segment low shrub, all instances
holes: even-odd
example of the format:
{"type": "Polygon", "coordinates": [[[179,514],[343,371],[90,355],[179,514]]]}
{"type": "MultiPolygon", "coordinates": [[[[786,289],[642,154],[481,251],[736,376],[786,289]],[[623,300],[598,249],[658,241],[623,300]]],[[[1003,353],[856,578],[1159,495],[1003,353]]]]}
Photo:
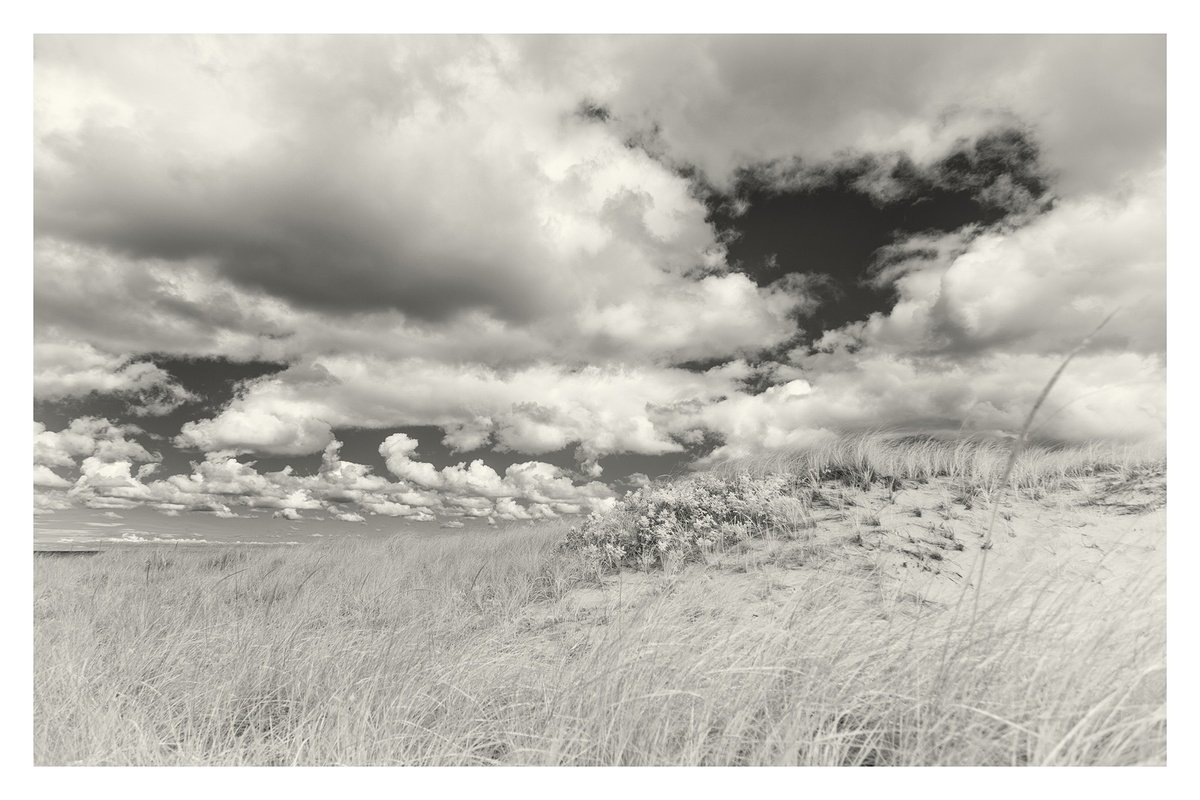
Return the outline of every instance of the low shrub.
{"type": "Polygon", "coordinates": [[[668,484],[648,486],[630,493],[611,512],[591,514],[582,524],[569,530],[563,547],[579,552],[609,568],[624,566],[646,568],[661,566],[669,559],[694,560],[703,552],[767,533],[771,530],[795,523],[795,502],[784,502],[791,481],[784,475],[753,477],[746,474],[727,476],[705,474],[668,484]]]}

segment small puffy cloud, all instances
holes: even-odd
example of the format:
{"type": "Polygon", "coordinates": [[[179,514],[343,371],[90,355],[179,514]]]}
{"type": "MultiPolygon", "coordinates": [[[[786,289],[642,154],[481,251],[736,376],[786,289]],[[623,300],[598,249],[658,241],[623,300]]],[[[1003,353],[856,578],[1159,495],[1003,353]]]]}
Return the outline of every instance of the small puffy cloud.
{"type": "Polygon", "coordinates": [[[443,444],[453,452],[469,451],[479,449],[485,446],[490,442],[494,423],[489,417],[478,416],[469,421],[451,423],[446,426],[446,434],[442,440],[443,444]]]}
{"type": "Polygon", "coordinates": [[[93,438],[82,431],[73,433],[69,430],[58,432],[49,432],[42,423],[33,422],[34,450],[34,464],[61,467],[75,467],[77,459],[89,455],[95,450],[95,442],[93,438]]]}
{"type": "Polygon", "coordinates": [[[78,459],[93,456],[100,462],[126,460],[144,462],[160,461],[160,455],[148,451],[139,443],[128,438],[143,433],[137,426],[112,424],[108,419],[92,417],[81,417],[74,420],[64,429],[56,432],[47,430],[43,424],[34,422],[34,463],[50,467],[74,467],[78,459]]]}
{"type": "Polygon", "coordinates": [[[35,343],[34,397],[40,400],[57,400],[94,394],[114,394],[128,396],[133,413],[142,416],[157,416],[168,413],[197,397],[175,382],[169,373],[149,361],[133,360],[127,355],[111,355],[100,351],[90,345],[78,342],[54,342],[40,341],[35,343]]]}
{"type": "MultiPolygon", "coordinates": [[[[552,504],[556,501],[565,506],[598,507],[614,495],[603,483],[593,482],[579,485],[561,468],[542,462],[524,462],[509,466],[502,476],[480,460],[445,467],[439,470],[431,464],[414,460],[418,445],[416,440],[401,432],[387,437],[379,448],[390,470],[397,477],[428,489],[437,489],[436,497],[445,508],[464,515],[482,517],[498,514],[505,518],[521,518],[527,513],[516,501],[521,500],[531,504],[552,504]]],[[[579,513],[562,511],[558,513],[579,513]]]]}
{"type": "Polygon", "coordinates": [[[104,461],[94,456],[88,456],[80,465],[81,476],[76,485],[79,488],[102,488],[109,489],[117,487],[131,487],[137,485],[132,472],[132,463],[128,461],[104,461]]]}
{"type": "Polygon", "coordinates": [[[461,464],[443,469],[441,473],[445,490],[458,495],[473,495],[491,498],[501,497],[510,495],[512,490],[495,470],[488,466],[481,460],[476,460],[467,465],[461,464]]]}
{"type": "Polygon", "coordinates": [[[596,459],[580,459],[580,468],[583,473],[589,477],[594,478],[599,478],[603,473],[603,468],[596,459]]]}
{"type": "Polygon", "coordinates": [[[441,487],[444,477],[430,464],[411,460],[411,455],[415,453],[418,442],[405,434],[397,433],[390,436],[380,445],[379,452],[384,457],[388,469],[399,478],[409,481],[422,488],[431,489],[441,487]]]}
{"type": "Polygon", "coordinates": [[[535,518],[529,509],[521,505],[511,498],[499,498],[495,504],[495,510],[494,517],[507,520],[529,520],[535,518]]]}
{"type": "Polygon", "coordinates": [[[61,477],[46,466],[38,464],[34,466],[34,471],[33,480],[34,486],[53,489],[63,489],[70,488],[72,483],[61,477]]]}
{"type": "Polygon", "coordinates": [[[650,485],[651,480],[645,473],[637,472],[631,474],[624,479],[621,483],[634,489],[642,488],[650,485]]]}
{"type": "Polygon", "coordinates": [[[557,500],[573,500],[583,495],[594,495],[601,499],[611,496],[611,491],[605,485],[594,482],[582,487],[576,487],[570,477],[562,469],[543,462],[525,462],[512,465],[506,470],[505,481],[517,496],[539,503],[548,503],[557,500]]]}
{"type": "Polygon", "coordinates": [[[251,496],[266,497],[280,494],[283,488],[267,476],[260,473],[250,464],[244,464],[227,455],[215,453],[210,455],[203,461],[194,463],[191,475],[173,475],[162,482],[188,494],[211,494],[233,496],[251,496]]]}
{"type": "Polygon", "coordinates": [[[365,492],[376,492],[389,488],[389,482],[386,478],[372,474],[372,469],[366,465],[345,461],[340,458],[341,441],[332,441],[324,450],[318,476],[323,497],[334,499],[340,493],[351,500],[365,492]]]}
{"type": "Polygon", "coordinates": [[[174,441],[177,447],[207,451],[259,452],[286,455],[298,455],[322,451],[334,438],[330,425],[321,420],[282,408],[278,409],[229,409],[214,419],[185,423],[174,441]]]}
{"type": "MultiPolygon", "coordinates": [[[[152,480],[152,473],[129,459],[113,460],[90,455],[81,460],[79,478],[72,484],[42,465],[35,474],[43,490],[68,489],[68,498],[91,508],[131,508],[143,505],[165,512],[200,511],[228,518],[239,516],[236,508],[271,509],[278,518],[299,519],[303,511],[325,512],[343,522],[363,522],[368,514],[430,522],[439,515],[481,517],[493,516],[499,508],[506,518],[533,518],[603,508],[613,497],[611,490],[597,482],[578,484],[562,469],[538,462],[515,463],[502,475],[479,460],[438,469],[428,463],[414,460],[419,442],[403,434],[393,434],[380,447],[400,481],[374,474],[369,466],[341,460],[339,442],[331,442],[322,453],[322,464],[315,475],[297,476],[290,467],[272,472],[261,472],[253,462],[243,462],[226,452],[208,453],[203,461],[193,462],[191,472],[152,480]]],[[[43,501],[44,508],[53,509],[51,501],[43,501]]]]}

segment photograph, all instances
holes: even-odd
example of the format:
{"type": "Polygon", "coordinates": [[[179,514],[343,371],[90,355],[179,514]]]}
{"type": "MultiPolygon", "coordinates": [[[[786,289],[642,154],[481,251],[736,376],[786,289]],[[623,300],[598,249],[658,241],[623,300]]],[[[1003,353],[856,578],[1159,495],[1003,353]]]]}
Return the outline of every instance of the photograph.
{"type": "MultiPolygon", "coordinates": [[[[1167,33],[342,33],[83,33],[24,33],[32,53],[32,187],[16,186],[32,213],[31,267],[18,254],[13,303],[28,305],[33,368],[32,757],[22,726],[15,756],[37,767],[1103,767],[1167,765],[1167,33]]],[[[28,662],[18,659],[15,694],[24,708],[28,662]]]]}

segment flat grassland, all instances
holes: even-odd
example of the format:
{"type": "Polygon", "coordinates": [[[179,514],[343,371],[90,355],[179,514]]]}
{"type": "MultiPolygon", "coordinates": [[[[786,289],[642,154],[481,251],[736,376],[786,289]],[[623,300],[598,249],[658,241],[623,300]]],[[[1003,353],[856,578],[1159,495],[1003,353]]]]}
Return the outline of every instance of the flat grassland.
{"type": "Polygon", "coordinates": [[[738,765],[996,765],[1159,764],[1165,762],[1165,464],[1161,457],[1102,448],[1027,449],[1004,487],[1004,449],[984,442],[943,442],[865,437],[769,462],[727,464],[709,473],[644,490],[603,520],[490,531],[294,548],[126,548],[89,557],[35,560],[34,760],[38,764],[247,765],[379,764],[738,765]]]}

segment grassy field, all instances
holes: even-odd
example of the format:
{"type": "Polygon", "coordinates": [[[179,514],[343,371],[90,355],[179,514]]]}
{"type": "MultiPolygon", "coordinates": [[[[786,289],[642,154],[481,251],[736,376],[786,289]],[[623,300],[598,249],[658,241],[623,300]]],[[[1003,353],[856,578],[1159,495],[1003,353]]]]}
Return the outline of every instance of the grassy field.
{"type": "Polygon", "coordinates": [[[88,558],[37,559],[35,566],[34,761],[39,764],[225,764],[898,765],[1157,764],[1165,762],[1165,578],[1161,515],[1164,463],[1152,455],[1114,450],[1028,451],[1015,474],[1016,491],[1002,491],[1003,455],[986,443],[918,443],[874,437],[766,463],[724,465],[706,477],[646,491],[607,521],[595,520],[569,534],[566,525],[297,548],[123,548],[88,558]],[[612,558],[585,544],[632,525],[662,558],[639,551],[612,558]],[[770,503],[771,514],[747,513],[748,501],[770,503]]]}

